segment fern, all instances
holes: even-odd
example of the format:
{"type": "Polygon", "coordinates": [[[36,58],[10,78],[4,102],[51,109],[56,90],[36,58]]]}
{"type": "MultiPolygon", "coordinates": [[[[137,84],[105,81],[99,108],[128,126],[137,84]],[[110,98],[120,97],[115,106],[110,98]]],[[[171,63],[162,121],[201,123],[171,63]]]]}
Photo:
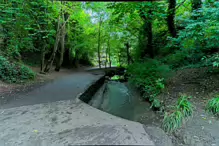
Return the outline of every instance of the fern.
{"type": "Polygon", "coordinates": [[[214,98],[210,100],[209,101],[206,107],[206,111],[211,112],[209,113],[213,113],[213,114],[218,116],[219,114],[219,95],[214,98]]]}

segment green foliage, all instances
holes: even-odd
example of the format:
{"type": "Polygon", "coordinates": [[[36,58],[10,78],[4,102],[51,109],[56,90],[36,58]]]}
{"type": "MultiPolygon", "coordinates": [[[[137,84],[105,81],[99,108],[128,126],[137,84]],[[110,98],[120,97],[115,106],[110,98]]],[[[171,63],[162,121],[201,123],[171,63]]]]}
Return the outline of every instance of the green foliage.
{"type": "Polygon", "coordinates": [[[161,104],[161,103],[158,99],[154,98],[151,104],[151,107],[149,108],[160,109],[162,105],[161,104]]]}
{"type": "Polygon", "coordinates": [[[219,68],[219,53],[214,54],[209,56],[203,56],[202,60],[203,60],[205,65],[208,66],[210,65],[216,68],[219,68]]]}
{"type": "Polygon", "coordinates": [[[155,60],[146,60],[145,62],[141,63],[135,63],[127,67],[127,73],[129,76],[129,80],[133,83],[144,92],[144,98],[148,98],[148,99],[152,98],[151,101],[153,101],[153,97],[156,97],[161,91],[164,87],[165,78],[169,76],[170,71],[169,67],[160,63],[159,61],[155,60]]]}
{"type": "Polygon", "coordinates": [[[0,9],[1,14],[0,17],[0,24],[3,28],[3,39],[5,40],[4,44],[4,48],[3,48],[9,58],[17,58],[20,54],[21,53],[27,51],[35,51],[40,48],[37,47],[39,46],[34,46],[35,42],[38,42],[38,44],[41,42],[50,35],[50,39],[52,34],[51,26],[48,21],[50,21],[49,17],[47,16],[51,13],[49,13],[49,9],[46,4],[46,0],[41,0],[29,2],[22,0],[17,1],[13,0],[8,0],[10,1],[0,3],[0,7],[4,9],[0,9]],[[44,12],[47,10],[47,13],[44,12]]]}
{"type": "Polygon", "coordinates": [[[1,56],[0,57],[0,79],[6,82],[12,83],[16,83],[26,81],[32,79],[34,79],[35,75],[35,74],[31,69],[24,65],[23,64],[15,63],[9,61],[5,58],[1,56]]]}
{"type": "Polygon", "coordinates": [[[182,95],[181,96],[178,101],[177,104],[177,109],[181,111],[184,117],[186,118],[190,116],[192,116],[193,108],[192,103],[191,105],[191,101],[190,103],[189,100],[191,97],[192,96],[182,95]]]}
{"type": "Polygon", "coordinates": [[[218,116],[219,114],[219,95],[216,96],[216,97],[208,101],[208,104],[206,106],[206,110],[211,113],[213,113],[213,114],[218,116]]]}
{"type": "Polygon", "coordinates": [[[193,105],[187,100],[192,97],[191,96],[183,95],[182,94],[178,100],[177,105],[173,108],[172,112],[167,113],[167,111],[165,114],[162,125],[163,129],[167,132],[172,132],[176,130],[176,129],[181,127],[185,119],[186,119],[191,116],[192,116],[193,110],[193,105]]]}
{"type": "MultiPolygon", "coordinates": [[[[216,54],[219,47],[219,18],[219,2],[215,1],[214,0],[211,4],[207,2],[203,4],[203,8],[199,10],[199,12],[194,11],[193,13],[197,13],[192,15],[200,14],[198,15],[200,16],[196,19],[191,19],[191,17],[187,17],[183,19],[183,23],[186,24],[184,29],[183,29],[178,33],[178,37],[176,38],[172,38],[168,39],[170,40],[165,49],[177,47],[181,49],[175,51],[175,53],[169,55],[163,60],[167,63],[172,67],[175,68],[180,67],[186,65],[193,64],[197,63],[201,61],[203,56],[210,55],[210,57],[209,64],[211,59],[214,66],[218,66],[218,61],[212,61],[214,60],[218,60],[216,56],[218,55],[214,54],[214,52],[216,52],[216,54]]],[[[203,64],[206,63],[205,61],[203,64]]]]}
{"type": "Polygon", "coordinates": [[[175,130],[180,127],[181,127],[183,120],[183,116],[182,112],[181,112],[177,110],[173,112],[168,114],[166,112],[164,118],[162,125],[162,126],[164,130],[164,131],[169,132],[171,132],[175,130]]]}
{"type": "Polygon", "coordinates": [[[135,63],[127,67],[127,73],[129,77],[129,81],[130,81],[140,89],[143,94],[143,97],[151,102],[151,108],[158,109],[159,109],[162,107],[162,103],[157,99],[156,100],[156,96],[160,94],[161,92],[165,87],[165,79],[169,76],[171,71],[168,66],[161,64],[159,61],[155,60],[149,59],[142,63],[135,63]]]}

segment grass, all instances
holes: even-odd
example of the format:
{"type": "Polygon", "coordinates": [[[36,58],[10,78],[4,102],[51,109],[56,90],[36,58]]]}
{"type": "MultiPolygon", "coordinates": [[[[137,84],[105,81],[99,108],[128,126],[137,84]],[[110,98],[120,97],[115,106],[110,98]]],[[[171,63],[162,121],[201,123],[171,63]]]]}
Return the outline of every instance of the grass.
{"type": "Polygon", "coordinates": [[[219,116],[219,95],[216,96],[216,97],[208,101],[207,105],[206,106],[206,111],[207,111],[217,116],[219,116]]]}
{"type": "Polygon", "coordinates": [[[192,96],[188,96],[184,94],[182,95],[181,95],[177,103],[177,105],[175,105],[173,110],[170,113],[166,112],[163,120],[162,127],[166,132],[172,132],[181,127],[183,123],[188,117],[192,116],[193,110],[193,106],[189,101],[188,99],[192,98],[190,97],[192,96]]]}

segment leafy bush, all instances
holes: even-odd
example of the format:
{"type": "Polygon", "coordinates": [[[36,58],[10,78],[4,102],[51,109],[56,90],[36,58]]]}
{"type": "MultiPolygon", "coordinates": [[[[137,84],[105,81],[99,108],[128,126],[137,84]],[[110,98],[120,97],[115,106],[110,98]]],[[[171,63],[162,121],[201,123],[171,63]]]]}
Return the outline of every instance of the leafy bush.
{"type": "Polygon", "coordinates": [[[202,59],[204,62],[206,66],[212,65],[214,67],[219,68],[219,53],[214,54],[209,56],[203,56],[202,59]]]}
{"type": "Polygon", "coordinates": [[[145,62],[141,63],[135,63],[127,67],[127,73],[129,77],[129,81],[130,81],[133,83],[144,92],[144,96],[145,98],[156,97],[164,87],[165,78],[169,75],[170,70],[168,66],[166,65],[161,64],[159,61],[150,59],[152,60],[146,60],[145,62]]]}
{"type": "Polygon", "coordinates": [[[210,100],[209,101],[206,107],[206,110],[211,113],[213,113],[213,114],[218,116],[219,114],[219,95],[216,96],[216,97],[210,100]]]}
{"type": "Polygon", "coordinates": [[[178,101],[176,106],[174,108],[172,112],[166,113],[165,114],[164,119],[162,125],[164,131],[168,132],[172,132],[178,128],[183,124],[184,119],[186,119],[190,116],[192,116],[193,111],[193,107],[191,103],[187,100],[192,97],[191,96],[181,95],[181,96],[178,101]]]}
{"type": "Polygon", "coordinates": [[[158,99],[154,98],[161,93],[162,89],[166,88],[165,87],[165,80],[168,76],[170,72],[169,66],[161,64],[160,62],[156,60],[149,59],[142,63],[135,63],[129,66],[128,65],[127,71],[128,77],[129,75],[129,81],[131,82],[139,88],[143,94],[143,97],[151,102],[151,107],[157,109],[158,109],[161,107],[161,103],[158,99]]]}
{"type": "Polygon", "coordinates": [[[0,56],[0,79],[6,82],[13,83],[15,83],[25,81],[31,79],[33,79],[35,77],[35,73],[29,68],[26,66],[22,64],[14,63],[9,61],[5,58],[2,56],[0,56]]]}

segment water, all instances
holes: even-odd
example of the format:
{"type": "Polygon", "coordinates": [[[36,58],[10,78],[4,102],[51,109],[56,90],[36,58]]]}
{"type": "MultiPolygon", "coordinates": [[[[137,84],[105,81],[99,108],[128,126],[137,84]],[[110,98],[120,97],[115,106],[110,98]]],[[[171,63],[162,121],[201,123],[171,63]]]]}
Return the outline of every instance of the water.
{"type": "Polygon", "coordinates": [[[137,121],[144,124],[150,124],[156,121],[155,123],[157,122],[157,118],[155,114],[150,108],[150,104],[145,101],[141,98],[139,94],[130,84],[113,81],[108,81],[102,86],[89,103],[90,105],[103,111],[122,118],[134,121],[137,121]]]}

